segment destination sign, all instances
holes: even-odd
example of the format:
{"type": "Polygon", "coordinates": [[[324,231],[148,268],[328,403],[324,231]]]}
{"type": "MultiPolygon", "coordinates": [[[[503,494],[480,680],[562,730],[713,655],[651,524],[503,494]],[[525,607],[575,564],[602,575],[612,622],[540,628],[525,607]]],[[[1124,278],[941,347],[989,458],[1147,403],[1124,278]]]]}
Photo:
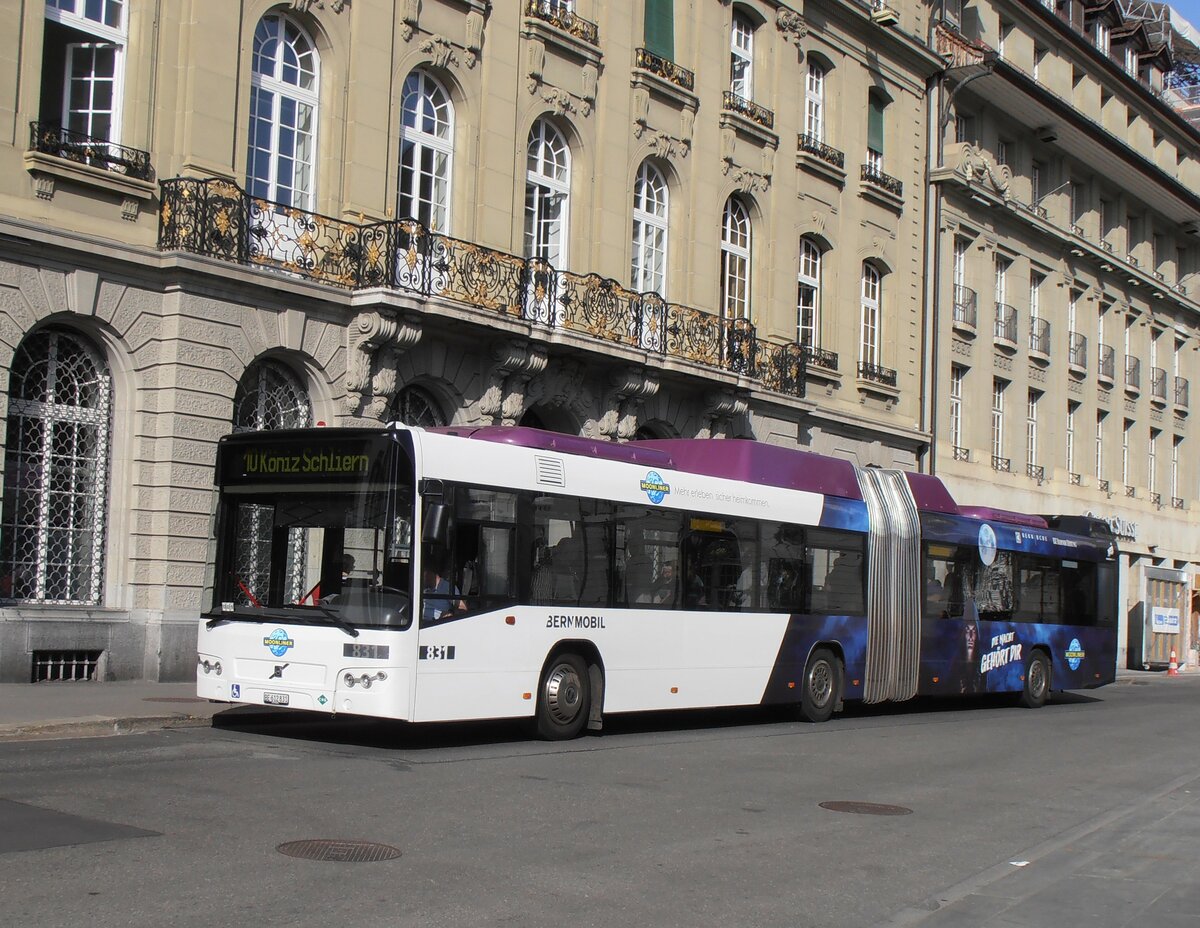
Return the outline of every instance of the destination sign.
{"type": "Polygon", "coordinates": [[[281,481],[361,480],[367,478],[374,467],[395,445],[389,441],[355,436],[307,436],[303,439],[273,437],[266,433],[252,436],[238,436],[222,441],[218,453],[218,480],[223,484],[268,480],[281,481]]]}

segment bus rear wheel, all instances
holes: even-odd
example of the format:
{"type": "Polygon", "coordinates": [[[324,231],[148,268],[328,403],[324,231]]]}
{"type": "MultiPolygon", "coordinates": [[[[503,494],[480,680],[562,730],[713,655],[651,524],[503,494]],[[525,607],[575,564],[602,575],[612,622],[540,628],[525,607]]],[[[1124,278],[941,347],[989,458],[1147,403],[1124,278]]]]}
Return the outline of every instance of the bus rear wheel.
{"type": "Polygon", "coordinates": [[[543,673],[539,688],[536,720],[538,735],[547,740],[567,740],[575,738],[581,733],[589,718],[591,698],[591,687],[589,670],[586,663],[578,654],[564,653],[555,656],[549,663],[543,673]]]}
{"type": "Polygon", "coordinates": [[[810,722],[817,723],[824,722],[829,719],[840,702],[843,673],[840,661],[832,651],[826,648],[818,648],[812,654],[805,669],[803,678],[800,711],[803,717],[810,722]]]}
{"type": "Polygon", "coordinates": [[[1041,651],[1034,651],[1026,668],[1024,686],[1018,701],[1022,707],[1034,709],[1042,707],[1047,701],[1050,689],[1050,664],[1045,654],[1041,651]]]}

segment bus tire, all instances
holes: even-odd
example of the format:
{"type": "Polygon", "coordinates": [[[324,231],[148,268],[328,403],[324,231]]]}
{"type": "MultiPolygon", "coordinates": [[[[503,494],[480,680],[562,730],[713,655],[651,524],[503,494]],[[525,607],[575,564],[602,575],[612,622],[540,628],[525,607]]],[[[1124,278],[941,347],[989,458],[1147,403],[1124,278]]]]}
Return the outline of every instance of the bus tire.
{"type": "Polygon", "coordinates": [[[1049,697],[1051,678],[1050,664],[1044,652],[1035,649],[1032,653],[1025,670],[1024,686],[1019,698],[1019,704],[1026,708],[1034,709],[1042,707],[1049,697]]]}
{"type": "Polygon", "coordinates": [[[591,689],[589,669],[584,659],[571,651],[553,656],[544,671],[539,686],[536,719],[537,734],[545,740],[569,740],[579,736],[588,721],[590,713],[591,689]]]}
{"type": "Polygon", "coordinates": [[[804,672],[800,707],[801,715],[808,721],[814,723],[826,722],[840,703],[843,672],[841,662],[833,652],[826,648],[818,648],[811,655],[804,672]]]}

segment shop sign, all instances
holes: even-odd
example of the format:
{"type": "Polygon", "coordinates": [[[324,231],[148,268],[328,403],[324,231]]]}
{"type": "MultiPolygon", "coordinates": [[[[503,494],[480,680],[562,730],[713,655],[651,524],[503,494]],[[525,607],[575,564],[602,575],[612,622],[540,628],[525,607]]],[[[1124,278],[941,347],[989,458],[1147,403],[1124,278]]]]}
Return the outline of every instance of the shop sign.
{"type": "Polygon", "coordinates": [[[1119,540],[1132,541],[1137,541],[1138,523],[1116,516],[1106,516],[1094,513],[1090,511],[1085,512],[1085,516],[1098,519],[1107,523],[1113,533],[1119,540]]]}

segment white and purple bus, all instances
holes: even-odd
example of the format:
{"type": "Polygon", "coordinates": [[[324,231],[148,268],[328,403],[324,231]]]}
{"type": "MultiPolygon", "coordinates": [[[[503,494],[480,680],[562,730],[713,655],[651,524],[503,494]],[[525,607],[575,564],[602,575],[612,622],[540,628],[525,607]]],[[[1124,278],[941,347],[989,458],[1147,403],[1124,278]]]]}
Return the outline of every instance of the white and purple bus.
{"type": "Polygon", "coordinates": [[[326,429],[245,433],[223,438],[217,456],[218,507],[211,608],[200,618],[197,694],[208,699],[423,722],[528,717],[546,739],[572,738],[614,712],[792,703],[810,721],[824,721],[850,699],[873,703],[925,695],[1009,692],[1030,708],[1042,705],[1052,690],[1096,687],[1114,680],[1117,620],[1116,547],[1102,522],[959,507],[934,476],[858,467],[843,460],[741,440],[661,440],[617,444],[517,427],[421,429],[396,426],[378,429],[326,429]]]}

